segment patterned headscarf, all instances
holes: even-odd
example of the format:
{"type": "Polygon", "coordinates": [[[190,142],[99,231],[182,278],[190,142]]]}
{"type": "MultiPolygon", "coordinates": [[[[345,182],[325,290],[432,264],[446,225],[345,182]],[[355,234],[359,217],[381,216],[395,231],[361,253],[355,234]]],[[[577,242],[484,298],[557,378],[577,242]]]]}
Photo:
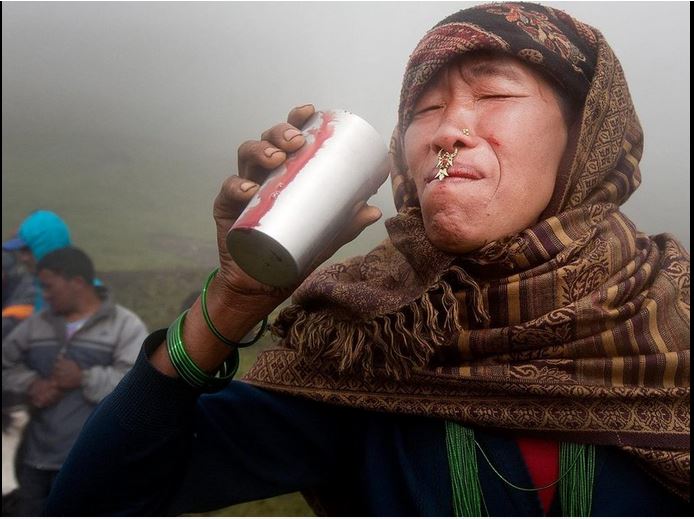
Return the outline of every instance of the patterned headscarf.
{"type": "Polygon", "coordinates": [[[245,379],[259,386],[332,403],[398,413],[432,416],[476,426],[541,433],[547,437],[616,446],[636,456],[656,479],[681,496],[689,496],[689,371],[690,259],[683,247],[671,235],[646,236],[618,208],[640,184],[639,162],[644,142],[621,66],[600,32],[555,9],[525,3],[485,4],[453,14],[427,33],[411,56],[404,77],[398,123],[392,141],[392,182],[399,214],[386,222],[390,238],[366,255],[324,268],[309,277],[274,324],[280,347],[263,353],[245,379]],[[470,254],[457,257],[441,252],[427,238],[413,185],[402,157],[402,139],[418,95],[440,69],[466,53],[481,50],[501,51],[521,59],[555,80],[582,108],[549,205],[539,222],[515,235],[488,244],[470,254]]]}

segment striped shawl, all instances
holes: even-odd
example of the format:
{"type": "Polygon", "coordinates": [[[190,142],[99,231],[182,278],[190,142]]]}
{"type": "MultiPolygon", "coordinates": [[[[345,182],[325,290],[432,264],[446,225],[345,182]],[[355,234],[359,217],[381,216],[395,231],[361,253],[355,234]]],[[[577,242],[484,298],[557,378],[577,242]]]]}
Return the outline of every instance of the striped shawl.
{"type": "Polygon", "coordinates": [[[453,14],[426,34],[410,58],[403,85],[398,123],[392,142],[392,183],[399,214],[386,222],[389,238],[370,253],[317,271],[308,278],[274,324],[279,347],[263,352],[245,380],[262,387],[331,403],[388,412],[438,417],[480,427],[491,427],[575,441],[615,446],[637,457],[648,473],[678,495],[689,498],[689,364],[690,264],[688,252],[670,235],[646,236],[618,208],[639,185],[643,137],[620,64],[600,32],[555,9],[529,4],[485,4],[453,14]],[[416,98],[436,72],[462,53],[482,49],[499,50],[518,57],[555,78],[570,95],[583,101],[551,203],[538,223],[516,235],[489,244],[469,255],[454,257],[435,248],[427,239],[412,183],[402,159],[402,138],[416,98]]]}

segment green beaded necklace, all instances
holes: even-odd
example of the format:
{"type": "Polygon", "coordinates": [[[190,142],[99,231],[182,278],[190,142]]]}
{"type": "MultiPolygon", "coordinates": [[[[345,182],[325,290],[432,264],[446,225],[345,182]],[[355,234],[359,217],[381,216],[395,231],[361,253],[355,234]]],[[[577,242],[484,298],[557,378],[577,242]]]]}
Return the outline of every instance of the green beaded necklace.
{"type": "Polygon", "coordinates": [[[484,506],[485,516],[489,516],[479,480],[476,451],[479,450],[493,471],[505,484],[519,491],[537,491],[559,484],[559,492],[563,516],[590,516],[595,469],[595,446],[562,442],[560,449],[560,477],[546,486],[535,488],[522,488],[508,481],[493,465],[474,437],[473,431],[457,423],[446,421],[446,440],[453,495],[454,512],[457,517],[478,517],[482,515],[482,506],[484,506]]]}

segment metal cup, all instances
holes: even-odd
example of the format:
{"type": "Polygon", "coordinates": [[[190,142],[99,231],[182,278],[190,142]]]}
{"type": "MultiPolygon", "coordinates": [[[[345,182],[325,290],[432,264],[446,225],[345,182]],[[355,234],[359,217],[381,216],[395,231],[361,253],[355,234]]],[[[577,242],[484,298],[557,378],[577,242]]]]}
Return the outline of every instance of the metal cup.
{"type": "Polygon", "coordinates": [[[358,116],[343,110],[330,110],[315,113],[302,129],[306,142],[303,147],[288,158],[283,165],[272,171],[227,234],[226,243],[230,255],[245,272],[260,282],[277,287],[288,287],[295,284],[335,238],[351,216],[355,205],[373,195],[388,176],[388,151],[382,138],[375,129],[358,116]]]}

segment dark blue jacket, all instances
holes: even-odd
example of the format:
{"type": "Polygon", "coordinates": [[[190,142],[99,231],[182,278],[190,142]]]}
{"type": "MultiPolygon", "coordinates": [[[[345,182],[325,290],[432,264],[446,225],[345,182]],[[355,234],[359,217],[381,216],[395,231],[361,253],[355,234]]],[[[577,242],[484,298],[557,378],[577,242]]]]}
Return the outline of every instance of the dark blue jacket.
{"type": "MultiPolygon", "coordinates": [[[[162,375],[141,355],[135,366],[118,387],[92,415],[58,477],[47,504],[47,515],[167,515],[214,510],[237,503],[303,490],[320,499],[324,512],[330,515],[375,516],[453,515],[452,499],[443,422],[437,419],[399,416],[339,407],[271,393],[241,382],[234,382],[221,392],[200,397],[180,381],[162,375]]],[[[688,514],[685,503],[663,489],[628,457],[611,448],[598,448],[592,514],[602,516],[621,515],[644,516],[688,514]]],[[[519,492],[508,487],[481,461],[479,474],[489,515],[543,515],[536,492],[519,492]]],[[[478,430],[475,434],[492,461],[507,478],[521,486],[533,486],[515,441],[502,433],[478,430]]],[[[145,349],[154,348],[165,339],[161,330],[146,340],[145,349]]],[[[556,498],[551,511],[560,514],[560,505],[556,498]]]]}

